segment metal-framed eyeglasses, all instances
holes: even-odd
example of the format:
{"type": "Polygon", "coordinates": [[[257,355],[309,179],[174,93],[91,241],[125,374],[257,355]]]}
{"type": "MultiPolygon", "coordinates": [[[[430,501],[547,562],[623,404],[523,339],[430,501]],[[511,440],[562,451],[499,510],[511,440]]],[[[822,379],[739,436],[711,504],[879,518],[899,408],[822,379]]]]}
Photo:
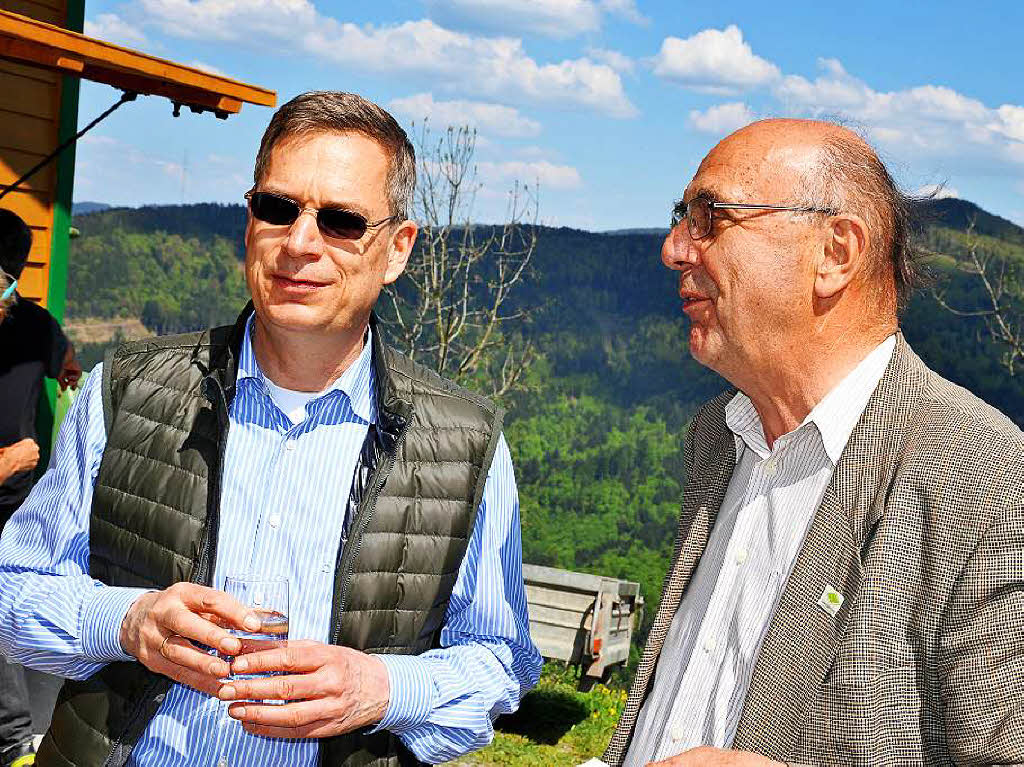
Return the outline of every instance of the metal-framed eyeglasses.
{"type": "Polygon", "coordinates": [[[698,240],[709,236],[713,227],[714,210],[752,210],[802,212],[807,213],[814,212],[837,216],[838,212],[835,208],[828,208],[805,206],[789,206],[761,204],[718,202],[699,195],[686,202],[680,200],[675,203],[671,216],[671,226],[673,230],[685,220],[687,224],[687,230],[691,239],[698,240]]]}

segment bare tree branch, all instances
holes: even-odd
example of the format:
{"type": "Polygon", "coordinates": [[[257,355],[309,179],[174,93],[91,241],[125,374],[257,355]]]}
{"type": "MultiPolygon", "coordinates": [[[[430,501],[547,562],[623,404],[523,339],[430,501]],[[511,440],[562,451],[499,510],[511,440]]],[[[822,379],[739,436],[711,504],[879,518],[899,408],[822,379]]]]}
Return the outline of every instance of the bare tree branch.
{"type": "Polygon", "coordinates": [[[525,372],[537,357],[536,347],[522,336],[522,327],[529,317],[528,310],[510,303],[514,290],[526,277],[537,243],[536,225],[539,202],[535,189],[517,181],[510,190],[504,223],[494,226],[475,226],[472,217],[477,193],[481,187],[474,162],[476,132],[468,127],[449,127],[439,136],[433,134],[425,120],[413,137],[418,157],[418,181],[414,214],[421,227],[417,245],[403,276],[387,290],[389,300],[380,304],[381,315],[405,353],[458,383],[472,382],[492,396],[501,396],[521,386],[525,372]]]}
{"type": "Polygon", "coordinates": [[[976,220],[972,218],[967,231],[967,250],[966,259],[957,259],[958,267],[966,273],[975,275],[983,290],[984,300],[987,304],[984,308],[974,309],[956,308],[946,300],[946,289],[941,290],[933,289],[933,296],[942,308],[958,317],[977,317],[982,319],[989,338],[1004,348],[1000,362],[1011,376],[1015,375],[1017,365],[1024,360],[1024,312],[1021,308],[1024,292],[1019,273],[1009,262],[1007,258],[982,249],[975,231],[976,220]]]}

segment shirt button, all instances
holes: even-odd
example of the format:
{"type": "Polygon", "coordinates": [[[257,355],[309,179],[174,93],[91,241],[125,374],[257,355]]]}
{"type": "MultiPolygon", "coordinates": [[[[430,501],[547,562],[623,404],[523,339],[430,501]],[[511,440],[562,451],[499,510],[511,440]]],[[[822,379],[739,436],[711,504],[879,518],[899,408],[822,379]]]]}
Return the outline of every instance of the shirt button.
{"type": "Polygon", "coordinates": [[[326,562],[324,563],[323,563],[321,567],[321,571],[324,573],[329,573],[331,569],[331,567],[330,563],[326,562]]]}
{"type": "Polygon", "coordinates": [[[270,516],[268,520],[270,527],[275,529],[279,526],[280,522],[280,518],[279,514],[275,513],[270,516]]]}
{"type": "Polygon", "coordinates": [[[716,642],[714,638],[710,637],[704,641],[703,646],[705,653],[710,653],[714,651],[716,646],[716,642]]]}
{"type": "Polygon", "coordinates": [[[290,451],[295,449],[295,440],[290,438],[286,441],[286,446],[285,444],[286,450],[290,451]]]}
{"type": "Polygon", "coordinates": [[[772,477],[776,475],[778,468],[777,461],[773,459],[774,460],[768,460],[764,465],[764,471],[767,476],[772,477]]]}
{"type": "Polygon", "coordinates": [[[676,723],[671,729],[671,734],[672,738],[676,741],[682,740],[685,736],[685,729],[681,723],[676,723]]]}
{"type": "Polygon", "coordinates": [[[748,556],[748,551],[745,549],[740,549],[736,554],[735,559],[736,565],[741,565],[747,560],[748,556]]]}

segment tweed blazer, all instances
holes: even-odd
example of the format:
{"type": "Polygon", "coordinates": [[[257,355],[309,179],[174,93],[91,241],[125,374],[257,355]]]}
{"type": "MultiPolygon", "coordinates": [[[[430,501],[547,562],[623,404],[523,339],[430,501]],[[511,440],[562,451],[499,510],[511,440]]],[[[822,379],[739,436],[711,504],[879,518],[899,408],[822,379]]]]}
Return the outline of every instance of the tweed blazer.
{"type": "MultiPolygon", "coordinates": [[[[1024,764],[1024,434],[1002,414],[927,368],[900,335],[891,361],[848,442],[811,525],[759,650],[733,746],[784,761],[816,765],[961,765],[1024,764]],[[846,596],[835,616],[816,604],[827,586],[846,596]]],[[[704,406],[693,419],[685,443],[686,483],[675,550],[656,617],[621,719],[604,757],[612,767],[621,764],[652,681],[659,654],[682,596],[704,550],[735,467],[735,442],[725,423],[725,406],[735,392],[730,390],[704,406]]]]}

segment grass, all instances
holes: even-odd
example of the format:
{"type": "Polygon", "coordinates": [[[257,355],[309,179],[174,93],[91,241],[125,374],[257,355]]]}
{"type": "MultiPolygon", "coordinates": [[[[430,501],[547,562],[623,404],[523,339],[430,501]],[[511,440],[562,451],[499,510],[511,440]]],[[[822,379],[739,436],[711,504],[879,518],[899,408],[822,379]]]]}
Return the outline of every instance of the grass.
{"type": "Polygon", "coordinates": [[[545,665],[538,687],[525,696],[518,711],[497,721],[494,741],[486,748],[449,764],[484,767],[573,767],[593,757],[600,757],[612,734],[625,702],[626,692],[598,684],[586,693],[577,690],[578,670],[551,663],[545,665]]]}

